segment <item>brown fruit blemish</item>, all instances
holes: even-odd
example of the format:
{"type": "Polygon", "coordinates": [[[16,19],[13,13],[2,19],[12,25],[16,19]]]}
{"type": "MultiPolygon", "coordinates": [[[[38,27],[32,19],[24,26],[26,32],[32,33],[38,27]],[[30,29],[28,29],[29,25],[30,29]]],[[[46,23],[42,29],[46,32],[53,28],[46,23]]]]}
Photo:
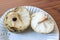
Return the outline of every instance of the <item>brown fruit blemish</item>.
{"type": "Polygon", "coordinates": [[[22,31],[21,29],[20,32],[22,31]]]}
{"type": "Polygon", "coordinates": [[[17,31],[17,28],[15,27],[10,27],[12,30],[17,31]]]}
{"type": "Polygon", "coordinates": [[[4,24],[7,26],[9,24],[4,24]]]}
{"type": "Polygon", "coordinates": [[[8,18],[7,16],[6,19],[8,18]]]}
{"type": "Polygon", "coordinates": [[[22,22],[21,14],[20,16],[18,13],[18,16],[21,22],[22,22]]]}
{"type": "Polygon", "coordinates": [[[17,12],[19,9],[19,7],[16,7],[14,10],[14,12],[17,12]]]}

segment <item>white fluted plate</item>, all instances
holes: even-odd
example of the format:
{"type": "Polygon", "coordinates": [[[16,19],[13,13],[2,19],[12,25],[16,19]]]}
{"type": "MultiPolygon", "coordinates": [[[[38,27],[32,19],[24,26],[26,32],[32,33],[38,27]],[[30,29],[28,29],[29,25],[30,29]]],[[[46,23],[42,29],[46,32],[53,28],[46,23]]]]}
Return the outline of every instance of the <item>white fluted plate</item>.
{"type": "MultiPolygon", "coordinates": [[[[35,32],[30,28],[24,32],[22,33],[17,34],[13,33],[12,33],[8,31],[7,30],[5,27],[3,22],[4,20],[5,15],[10,11],[14,10],[14,8],[12,8],[10,9],[3,14],[0,19],[0,40],[59,40],[59,32],[58,27],[55,21],[54,21],[56,25],[55,24],[55,28],[53,32],[49,34],[40,34],[35,32]]],[[[39,8],[31,6],[23,6],[25,7],[29,10],[31,14],[34,13],[38,12],[42,12],[46,14],[47,15],[48,15],[54,20],[50,14],[39,8]]]]}

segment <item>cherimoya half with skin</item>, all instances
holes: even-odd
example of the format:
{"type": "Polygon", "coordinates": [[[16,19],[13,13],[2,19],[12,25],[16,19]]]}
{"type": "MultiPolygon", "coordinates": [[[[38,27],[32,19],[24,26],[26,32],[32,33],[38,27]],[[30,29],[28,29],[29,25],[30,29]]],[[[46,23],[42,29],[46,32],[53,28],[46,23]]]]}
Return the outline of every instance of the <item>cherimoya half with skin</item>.
{"type": "Polygon", "coordinates": [[[4,23],[7,29],[12,32],[19,32],[23,31],[29,27],[30,23],[30,16],[29,12],[25,7],[21,6],[22,7],[17,7],[13,10],[8,12],[4,19],[4,23]]]}
{"type": "Polygon", "coordinates": [[[54,27],[55,24],[51,18],[43,13],[44,12],[39,12],[32,14],[31,18],[32,18],[31,22],[31,26],[33,30],[39,33],[49,33],[53,31],[55,26],[54,27]]]}

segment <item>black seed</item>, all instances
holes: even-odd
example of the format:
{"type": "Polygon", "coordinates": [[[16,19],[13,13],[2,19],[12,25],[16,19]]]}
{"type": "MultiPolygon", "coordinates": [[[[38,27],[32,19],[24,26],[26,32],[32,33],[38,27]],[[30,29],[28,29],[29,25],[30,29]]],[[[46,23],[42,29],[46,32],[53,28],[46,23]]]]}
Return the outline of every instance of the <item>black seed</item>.
{"type": "Polygon", "coordinates": [[[18,19],[14,17],[12,20],[15,21],[18,19]]]}

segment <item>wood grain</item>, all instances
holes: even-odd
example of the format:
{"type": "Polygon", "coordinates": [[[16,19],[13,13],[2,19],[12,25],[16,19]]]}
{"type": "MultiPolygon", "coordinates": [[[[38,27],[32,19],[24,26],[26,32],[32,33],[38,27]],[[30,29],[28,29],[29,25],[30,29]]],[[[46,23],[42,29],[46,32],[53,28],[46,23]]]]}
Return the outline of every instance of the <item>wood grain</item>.
{"type": "Polygon", "coordinates": [[[0,16],[7,10],[10,8],[11,8],[24,5],[29,5],[38,7],[45,10],[46,11],[50,14],[52,15],[52,16],[55,20],[58,26],[60,32],[60,0],[0,0],[0,16]]]}

